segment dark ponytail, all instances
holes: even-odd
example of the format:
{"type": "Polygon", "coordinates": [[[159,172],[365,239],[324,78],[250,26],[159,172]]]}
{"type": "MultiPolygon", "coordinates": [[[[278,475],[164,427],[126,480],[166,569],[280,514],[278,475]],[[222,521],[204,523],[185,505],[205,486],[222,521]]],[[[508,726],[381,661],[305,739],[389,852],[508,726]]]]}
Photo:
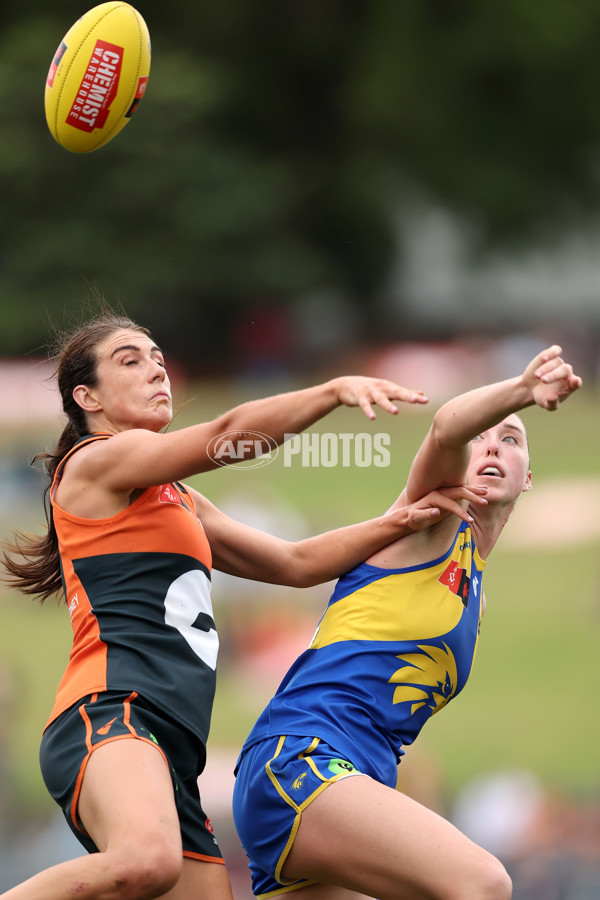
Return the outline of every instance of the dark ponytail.
{"type": "Polygon", "coordinates": [[[5,582],[26,594],[38,596],[41,602],[63,590],[58,539],[54,523],[49,493],[53,478],[61,462],[80,438],[86,435],[88,431],[85,413],[72,397],[76,385],[97,386],[97,358],[96,349],[99,343],[116,331],[127,329],[149,335],[148,331],[128,318],[108,313],[98,316],[87,323],[59,337],[52,358],[57,362],[56,377],[67,422],[52,452],[40,452],[34,458],[33,463],[42,460],[49,480],[44,493],[44,502],[47,530],[44,537],[17,532],[13,541],[4,542],[5,582]]]}

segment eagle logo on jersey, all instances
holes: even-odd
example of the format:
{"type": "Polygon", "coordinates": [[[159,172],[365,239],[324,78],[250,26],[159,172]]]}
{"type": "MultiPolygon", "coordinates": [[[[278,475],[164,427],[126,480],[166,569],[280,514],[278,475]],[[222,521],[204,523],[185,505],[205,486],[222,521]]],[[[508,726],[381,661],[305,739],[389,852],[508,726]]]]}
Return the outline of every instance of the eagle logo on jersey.
{"type": "Polygon", "coordinates": [[[396,657],[405,664],[393,674],[388,683],[397,685],[394,691],[392,704],[411,703],[411,715],[423,707],[428,707],[432,714],[443,707],[456,694],[457,684],[457,670],[455,658],[445,642],[442,647],[430,645],[419,645],[419,651],[396,657]]]}

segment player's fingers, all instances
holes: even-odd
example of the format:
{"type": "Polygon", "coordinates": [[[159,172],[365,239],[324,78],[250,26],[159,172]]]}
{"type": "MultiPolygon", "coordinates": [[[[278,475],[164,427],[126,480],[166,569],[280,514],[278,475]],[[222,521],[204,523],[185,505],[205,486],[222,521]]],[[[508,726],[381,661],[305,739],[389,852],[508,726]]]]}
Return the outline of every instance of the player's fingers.
{"type": "Polygon", "coordinates": [[[582,386],[583,382],[581,377],[574,374],[568,377],[568,384],[570,391],[576,390],[582,386]]]}
{"type": "Polygon", "coordinates": [[[426,495],[417,503],[416,508],[436,508],[447,514],[453,513],[466,521],[473,521],[470,515],[461,504],[460,500],[464,498],[460,487],[455,488],[445,489],[431,491],[426,495]]]}
{"type": "Polygon", "coordinates": [[[374,420],[377,417],[373,409],[369,400],[365,397],[359,396],[356,401],[358,406],[365,414],[370,420],[374,420]]]}
{"type": "Polygon", "coordinates": [[[454,500],[466,500],[470,502],[487,503],[486,495],[488,491],[488,487],[484,485],[479,486],[475,485],[464,484],[449,488],[442,488],[435,492],[435,497],[433,502],[437,502],[440,494],[448,497],[454,500]]]}
{"type": "Polygon", "coordinates": [[[447,513],[456,515],[464,521],[467,522],[472,522],[473,518],[469,512],[462,506],[460,502],[440,492],[436,499],[436,507],[447,513]]]}
{"type": "Polygon", "coordinates": [[[406,402],[414,404],[426,404],[429,402],[429,398],[425,395],[423,391],[417,390],[419,391],[412,391],[406,401],[406,402]]]}
{"type": "Polygon", "coordinates": [[[340,379],[339,393],[338,397],[340,402],[348,406],[359,406],[370,419],[375,417],[373,406],[378,405],[386,411],[395,415],[398,411],[395,401],[414,403],[427,403],[428,399],[422,391],[404,387],[386,379],[373,378],[361,376],[350,376],[340,379]]]}
{"type": "Polygon", "coordinates": [[[439,518],[441,514],[439,508],[435,507],[416,507],[411,510],[409,520],[409,527],[414,531],[419,531],[432,525],[433,520],[439,518]]]}
{"type": "Polygon", "coordinates": [[[396,396],[399,391],[393,391],[373,390],[371,394],[370,402],[377,405],[384,410],[394,415],[398,414],[398,408],[391,398],[398,399],[402,399],[396,396]]]}
{"type": "Polygon", "coordinates": [[[545,383],[550,383],[570,378],[573,374],[573,366],[560,360],[554,367],[549,370],[543,372],[539,379],[545,383]]]}
{"type": "Polygon", "coordinates": [[[542,351],[536,358],[538,366],[540,366],[549,361],[559,356],[562,352],[562,347],[556,344],[549,347],[542,351]]]}
{"type": "Polygon", "coordinates": [[[440,518],[443,515],[454,514],[470,525],[473,521],[473,517],[458,503],[442,497],[439,506],[416,507],[411,511],[410,520],[410,527],[414,530],[418,530],[432,524],[432,519],[440,518]]]}
{"type": "Polygon", "coordinates": [[[534,376],[539,378],[555,364],[555,360],[561,356],[562,348],[558,345],[553,345],[538,354],[527,367],[527,371],[533,372],[534,376]]]}
{"type": "Polygon", "coordinates": [[[374,387],[366,388],[356,394],[357,403],[369,419],[374,419],[376,415],[373,409],[373,405],[377,405],[387,412],[394,415],[398,413],[398,409],[393,400],[411,403],[427,403],[428,399],[422,392],[390,384],[390,388],[382,389],[374,387]]]}
{"type": "Polygon", "coordinates": [[[373,396],[374,401],[385,408],[384,403],[389,403],[392,401],[398,401],[410,403],[427,403],[428,399],[421,390],[409,388],[389,382],[385,382],[384,384],[375,388],[373,396]]]}
{"type": "Polygon", "coordinates": [[[581,378],[573,373],[569,373],[564,379],[562,385],[557,388],[559,399],[565,399],[582,386],[583,382],[581,378]]]}
{"type": "Polygon", "coordinates": [[[556,358],[541,366],[536,369],[535,373],[535,377],[540,380],[554,371],[562,362],[562,358],[556,358]]]}

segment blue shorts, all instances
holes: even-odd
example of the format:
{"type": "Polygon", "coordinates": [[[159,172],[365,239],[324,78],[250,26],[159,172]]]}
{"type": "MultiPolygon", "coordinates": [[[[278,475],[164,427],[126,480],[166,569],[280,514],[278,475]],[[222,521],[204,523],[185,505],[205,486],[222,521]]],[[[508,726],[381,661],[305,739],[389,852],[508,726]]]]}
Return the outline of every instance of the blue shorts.
{"type": "Polygon", "coordinates": [[[104,692],[84,697],[63,713],[45,729],[40,750],[40,763],[43,777],[49,792],[62,809],[67,823],[78,840],[88,852],[97,852],[98,848],[84,828],[77,814],[77,806],[85,769],[92,753],[101,746],[116,740],[135,739],[152,743],[162,755],[171,773],[182,838],[183,856],[223,864],[223,858],[213,833],[210,821],[202,809],[196,780],[204,767],[205,753],[203,742],[135,693],[104,692]]]}
{"type": "Polygon", "coordinates": [[[286,881],[280,873],[295,839],[303,810],[331,784],[345,777],[362,774],[349,760],[340,758],[336,751],[318,738],[287,736],[266,739],[248,748],[241,757],[237,768],[233,799],[233,813],[235,825],[243,847],[249,859],[254,895],[265,898],[270,894],[289,891],[314,883],[305,879],[286,881]]]}

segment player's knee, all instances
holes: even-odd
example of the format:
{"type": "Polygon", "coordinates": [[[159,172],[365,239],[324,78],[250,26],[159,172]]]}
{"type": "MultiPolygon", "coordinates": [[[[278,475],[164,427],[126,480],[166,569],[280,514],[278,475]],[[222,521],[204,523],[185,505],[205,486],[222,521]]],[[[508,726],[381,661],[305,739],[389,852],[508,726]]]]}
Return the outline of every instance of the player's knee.
{"type": "Polygon", "coordinates": [[[487,854],[478,868],[477,876],[478,890],[476,896],[482,900],[509,900],[512,896],[512,883],[511,879],[502,863],[492,855],[487,854]]]}
{"type": "Polygon", "coordinates": [[[505,868],[502,864],[498,862],[497,870],[493,874],[493,888],[494,892],[493,896],[499,900],[510,900],[513,893],[513,889],[512,880],[505,868]]]}
{"type": "Polygon", "coordinates": [[[502,863],[490,854],[483,851],[457,878],[448,880],[439,895],[439,900],[463,900],[466,895],[473,900],[509,900],[512,896],[512,881],[502,863]]]}
{"type": "Polygon", "coordinates": [[[114,858],[112,866],[113,894],[115,900],[151,900],[164,894],[173,888],[181,875],[183,860],[181,849],[170,847],[163,841],[146,842],[136,853],[120,853],[114,858]]]}

